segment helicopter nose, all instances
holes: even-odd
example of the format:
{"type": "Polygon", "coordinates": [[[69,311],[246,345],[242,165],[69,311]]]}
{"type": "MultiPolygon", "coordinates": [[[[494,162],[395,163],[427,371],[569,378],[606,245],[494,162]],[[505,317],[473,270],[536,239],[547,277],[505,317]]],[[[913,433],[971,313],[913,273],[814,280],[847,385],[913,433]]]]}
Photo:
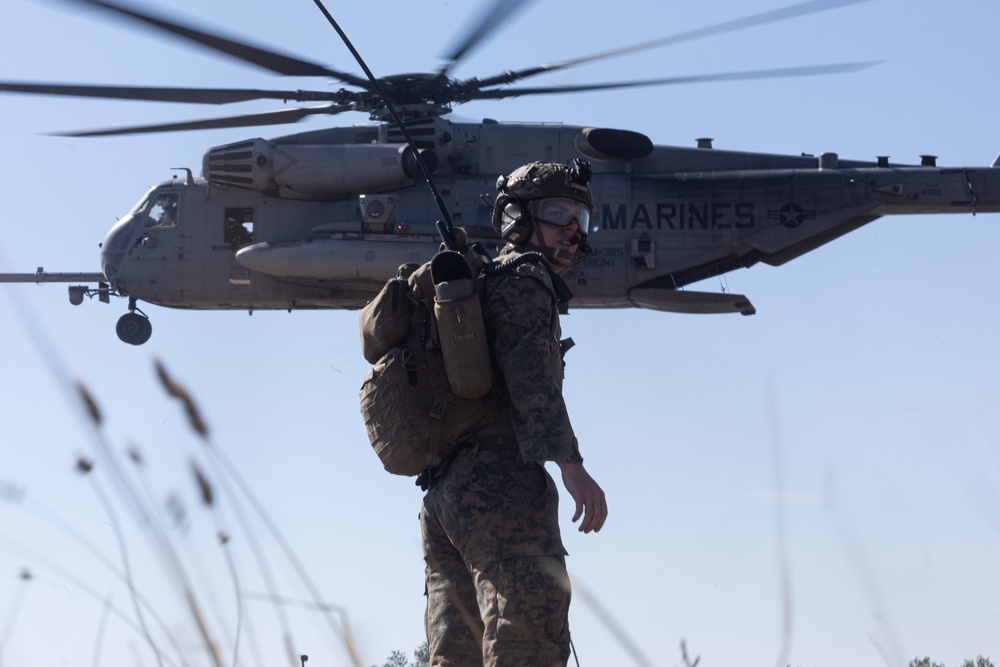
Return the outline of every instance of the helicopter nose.
{"type": "Polygon", "coordinates": [[[117,222],[108,233],[104,241],[101,245],[101,269],[109,282],[115,282],[125,253],[134,230],[133,220],[132,216],[127,216],[117,222]]]}

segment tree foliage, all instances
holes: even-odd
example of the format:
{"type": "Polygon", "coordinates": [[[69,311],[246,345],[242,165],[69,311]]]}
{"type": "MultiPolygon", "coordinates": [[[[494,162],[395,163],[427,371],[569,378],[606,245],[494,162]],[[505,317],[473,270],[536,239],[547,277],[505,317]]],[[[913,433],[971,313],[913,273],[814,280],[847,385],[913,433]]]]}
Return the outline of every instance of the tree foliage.
{"type": "MultiPolygon", "coordinates": [[[[414,651],[414,662],[412,663],[412,667],[429,667],[429,649],[426,641],[414,651]]],[[[981,666],[984,667],[992,667],[991,665],[989,666],[981,666]]],[[[974,667],[980,667],[978,664],[974,667]]]]}
{"type": "MultiPolygon", "coordinates": [[[[974,661],[969,659],[963,661],[961,667],[995,667],[990,659],[979,654],[974,661]]],[[[909,662],[908,667],[947,667],[942,663],[935,662],[926,656],[922,658],[915,658],[909,662]]]]}
{"type": "Polygon", "coordinates": [[[408,667],[408,662],[405,654],[401,651],[396,650],[391,652],[383,666],[384,667],[408,667]]]}
{"type": "Polygon", "coordinates": [[[382,667],[429,667],[429,653],[427,643],[423,642],[413,653],[414,659],[409,663],[403,651],[395,650],[391,652],[382,667]]]}
{"type": "Polygon", "coordinates": [[[980,655],[974,660],[964,660],[962,667],[994,667],[993,663],[992,663],[988,657],[984,657],[980,655]]]}

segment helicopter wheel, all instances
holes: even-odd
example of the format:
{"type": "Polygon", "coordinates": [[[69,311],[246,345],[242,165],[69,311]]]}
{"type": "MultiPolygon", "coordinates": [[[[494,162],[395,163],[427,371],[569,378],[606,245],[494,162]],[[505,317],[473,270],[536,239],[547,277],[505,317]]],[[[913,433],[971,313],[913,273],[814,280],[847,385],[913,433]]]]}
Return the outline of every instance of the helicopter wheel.
{"type": "Polygon", "coordinates": [[[148,318],[131,311],[122,316],[118,321],[116,327],[116,332],[121,341],[133,345],[140,345],[149,340],[152,332],[152,327],[148,318]]]}

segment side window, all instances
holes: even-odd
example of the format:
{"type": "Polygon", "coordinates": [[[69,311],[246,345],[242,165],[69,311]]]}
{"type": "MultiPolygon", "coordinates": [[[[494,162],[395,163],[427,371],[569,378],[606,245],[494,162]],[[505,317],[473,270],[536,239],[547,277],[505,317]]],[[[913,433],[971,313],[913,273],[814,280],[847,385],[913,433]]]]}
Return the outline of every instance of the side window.
{"type": "Polygon", "coordinates": [[[179,195],[176,193],[161,193],[152,201],[147,211],[145,219],[142,226],[147,229],[169,229],[177,227],[178,215],[178,209],[179,195]]]}
{"type": "Polygon", "coordinates": [[[254,217],[253,208],[226,208],[224,215],[224,231],[223,236],[224,242],[234,248],[253,242],[253,235],[254,217]]]}

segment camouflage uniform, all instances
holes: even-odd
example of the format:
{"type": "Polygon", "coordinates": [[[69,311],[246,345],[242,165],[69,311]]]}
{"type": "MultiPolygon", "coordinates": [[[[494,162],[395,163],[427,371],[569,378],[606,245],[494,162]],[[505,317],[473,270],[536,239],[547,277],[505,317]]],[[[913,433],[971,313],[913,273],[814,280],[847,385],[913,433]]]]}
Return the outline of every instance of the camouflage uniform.
{"type": "MultiPolygon", "coordinates": [[[[426,565],[427,601],[426,627],[431,667],[482,665],[490,667],[566,665],[570,652],[568,622],[570,592],[558,522],[558,490],[543,466],[544,461],[582,461],[561,393],[562,373],[557,305],[548,270],[536,263],[525,263],[511,274],[489,281],[485,311],[501,391],[509,405],[495,423],[477,432],[472,445],[461,450],[426,495],[420,516],[426,565]]],[[[517,254],[518,249],[507,247],[502,260],[517,254]]]]}

